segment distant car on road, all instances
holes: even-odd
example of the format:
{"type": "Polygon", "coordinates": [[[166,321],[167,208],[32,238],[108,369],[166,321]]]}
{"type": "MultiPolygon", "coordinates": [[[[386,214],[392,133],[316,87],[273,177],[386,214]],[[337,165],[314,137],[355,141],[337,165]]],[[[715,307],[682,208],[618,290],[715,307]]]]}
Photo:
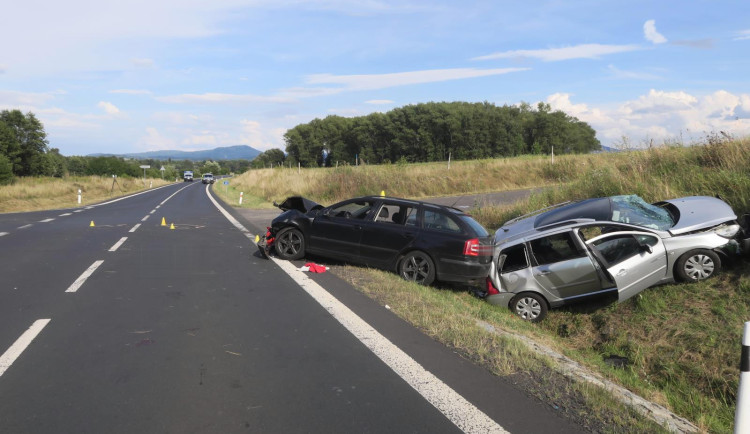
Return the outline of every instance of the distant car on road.
{"type": "Polygon", "coordinates": [[[259,241],[258,247],[267,255],[272,247],[280,258],[289,260],[300,259],[308,253],[395,271],[405,279],[426,285],[434,281],[461,282],[484,281],[489,270],[492,251],[492,237],[479,223],[459,209],[411,200],[376,196],[352,198],[325,208],[315,202],[299,197],[289,197],[278,207],[285,211],[273,220],[266,236],[259,241]]]}
{"type": "Polygon", "coordinates": [[[210,173],[204,173],[202,177],[202,183],[205,184],[213,184],[215,180],[214,179],[213,175],[210,173]]]}
{"type": "Polygon", "coordinates": [[[619,301],[624,301],[651,286],[674,281],[697,281],[711,277],[721,268],[722,259],[727,260],[748,249],[750,242],[738,223],[736,215],[725,201],[711,197],[686,197],[649,204],[636,195],[597,198],[564,204],[507,222],[495,234],[495,250],[487,283],[487,302],[508,307],[523,319],[534,322],[542,320],[548,309],[591,296],[609,293],[617,295],[619,301]]]}
{"type": "Polygon", "coordinates": [[[184,171],[183,178],[185,183],[186,182],[193,182],[193,171],[184,171]]]}

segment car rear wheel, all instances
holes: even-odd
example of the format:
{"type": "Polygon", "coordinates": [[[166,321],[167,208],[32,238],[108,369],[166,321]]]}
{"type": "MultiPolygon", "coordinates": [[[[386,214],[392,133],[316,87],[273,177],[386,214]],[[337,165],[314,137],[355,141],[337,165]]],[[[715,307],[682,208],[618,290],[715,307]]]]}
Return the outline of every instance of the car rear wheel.
{"type": "Polygon", "coordinates": [[[274,244],[275,250],[278,256],[286,260],[295,260],[304,257],[305,251],[305,242],[303,234],[298,229],[292,228],[288,228],[281,231],[276,238],[274,244]]]}
{"type": "Polygon", "coordinates": [[[721,261],[718,255],[713,251],[702,249],[697,249],[688,252],[679,258],[675,267],[675,272],[679,280],[688,282],[704,280],[716,274],[721,269],[721,261]]]}
{"type": "Polygon", "coordinates": [[[400,263],[399,270],[400,275],[407,281],[413,281],[422,285],[430,285],[435,279],[436,272],[434,264],[430,257],[425,253],[420,251],[414,251],[407,254],[400,263]]]}
{"type": "Polygon", "coordinates": [[[528,292],[517,295],[510,300],[509,309],[524,320],[535,323],[543,320],[546,316],[548,309],[546,300],[542,296],[535,293],[528,292]]]}

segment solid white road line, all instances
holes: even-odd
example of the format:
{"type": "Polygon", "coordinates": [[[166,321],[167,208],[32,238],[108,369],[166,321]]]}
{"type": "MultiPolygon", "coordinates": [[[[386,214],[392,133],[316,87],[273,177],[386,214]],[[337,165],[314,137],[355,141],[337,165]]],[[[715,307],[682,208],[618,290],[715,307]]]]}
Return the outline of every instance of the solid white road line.
{"type": "MultiPolygon", "coordinates": [[[[338,321],[389,367],[461,430],[466,433],[508,433],[505,429],[422,366],[367,323],[318,284],[296,268],[291,262],[270,258],[338,321]]],[[[206,192],[209,198],[225,217],[246,236],[252,240],[254,238],[247,229],[224,209],[211,195],[207,185],[206,192]]]]}
{"type": "Polygon", "coordinates": [[[56,220],[53,218],[49,218],[41,221],[38,222],[43,223],[50,222],[56,220]]]}
{"type": "Polygon", "coordinates": [[[109,252],[113,252],[117,250],[127,239],[127,237],[122,237],[120,240],[109,249],[109,252]]]}
{"type": "Polygon", "coordinates": [[[128,231],[131,233],[135,232],[141,225],[139,222],[138,224],[137,224],[132,228],[128,231]]]}
{"type": "Polygon", "coordinates": [[[149,215],[147,215],[140,221],[144,222],[151,216],[149,215]]]}
{"type": "Polygon", "coordinates": [[[65,292],[75,293],[83,284],[104,261],[102,260],[98,260],[93,263],[90,267],[79,276],[76,280],[65,292]]]}
{"type": "Polygon", "coordinates": [[[32,224],[28,224],[17,228],[18,229],[24,229],[28,228],[32,226],[32,224]]]}
{"type": "Polygon", "coordinates": [[[14,343],[7,351],[0,356],[0,375],[1,377],[4,373],[24,351],[51,320],[52,319],[39,319],[34,322],[14,343]]]}

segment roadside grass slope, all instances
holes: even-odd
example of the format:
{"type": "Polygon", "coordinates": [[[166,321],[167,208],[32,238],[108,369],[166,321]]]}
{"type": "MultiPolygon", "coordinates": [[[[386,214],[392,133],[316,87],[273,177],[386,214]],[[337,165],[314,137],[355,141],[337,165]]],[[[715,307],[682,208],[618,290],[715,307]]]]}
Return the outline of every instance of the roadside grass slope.
{"type": "MultiPolygon", "coordinates": [[[[526,324],[508,312],[477,301],[465,292],[431,288],[416,288],[389,273],[349,266],[344,274],[361,289],[427,333],[502,376],[524,373],[544,383],[549,381],[548,368],[508,342],[488,343],[488,338],[459,332],[471,319],[480,318],[500,328],[532,336],[616,382],[690,420],[705,432],[731,432],[739,377],[740,341],[744,322],[750,320],[750,265],[741,261],[714,278],[699,283],[663,285],[648,290],[622,304],[581,304],[551,311],[547,319],[538,325],[526,324]],[[616,367],[604,361],[613,356],[624,358],[626,366],[616,367]]],[[[719,195],[740,215],[750,212],[750,139],[711,141],[705,145],[688,147],[670,146],[618,153],[555,157],[554,165],[548,156],[452,163],[449,171],[446,164],[391,165],[301,170],[276,168],[250,171],[233,180],[234,186],[268,202],[291,195],[302,195],[325,204],[361,194],[377,194],[384,189],[388,195],[415,198],[442,195],[453,195],[544,186],[550,186],[526,201],[505,207],[479,205],[470,213],[492,232],[507,220],[537,209],[569,200],[623,194],[638,194],[649,202],[689,195],[719,195]]],[[[563,396],[582,397],[584,409],[570,409],[579,417],[593,417],[594,425],[607,431],[652,431],[626,412],[612,418],[611,402],[587,386],[571,385],[563,396]]],[[[546,401],[554,391],[542,391],[546,401]]]]}
{"type": "Polygon", "coordinates": [[[42,177],[17,177],[12,184],[0,186],[0,212],[17,212],[76,207],[95,203],[118,196],[121,196],[148,189],[151,182],[154,188],[171,182],[160,179],[148,179],[119,177],[114,184],[112,177],[88,176],[84,177],[66,177],[62,178],[42,177]],[[76,202],[79,188],[82,193],[82,201],[81,205],[76,202]]]}

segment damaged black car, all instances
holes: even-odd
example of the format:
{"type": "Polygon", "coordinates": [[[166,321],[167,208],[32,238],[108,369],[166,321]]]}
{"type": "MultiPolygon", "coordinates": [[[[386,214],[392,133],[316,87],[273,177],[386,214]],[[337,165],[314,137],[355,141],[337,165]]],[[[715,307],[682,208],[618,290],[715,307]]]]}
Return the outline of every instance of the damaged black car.
{"type": "Polygon", "coordinates": [[[419,201],[378,196],[352,198],[327,207],[301,197],[291,197],[276,206],[285,211],[274,219],[265,236],[258,241],[258,247],[265,256],[273,252],[282,259],[293,260],[302,258],[309,254],[395,271],[405,279],[426,285],[436,281],[467,283],[483,281],[488,274],[491,262],[493,237],[469,215],[458,209],[419,201]]]}

